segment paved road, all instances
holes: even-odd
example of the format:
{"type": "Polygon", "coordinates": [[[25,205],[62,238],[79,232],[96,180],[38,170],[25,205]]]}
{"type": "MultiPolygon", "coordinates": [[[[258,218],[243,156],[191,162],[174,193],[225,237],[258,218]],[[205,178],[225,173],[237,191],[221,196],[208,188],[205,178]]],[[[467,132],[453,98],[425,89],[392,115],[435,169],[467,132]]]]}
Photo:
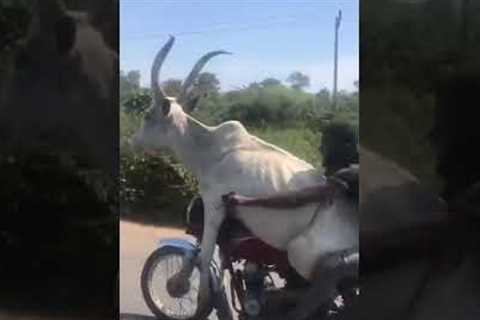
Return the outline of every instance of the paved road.
{"type": "MultiPolygon", "coordinates": [[[[189,237],[180,229],[145,226],[121,220],[120,225],[120,320],[151,320],[155,319],[145,303],[141,292],[140,281],[140,277],[143,266],[149,255],[156,247],[160,238],[171,237],[189,237]]],[[[212,319],[217,319],[213,314],[212,319]]]]}
{"type": "Polygon", "coordinates": [[[183,230],[168,228],[159,228],[147,226],[121,221],[120,224],[120,307],[121,319],[125,320],[148,319],[154,319],[152,313],[150,312],[143,299],[140,287],[140,275],[144,264],[149,254],[155,249],[159,239],[165,237],[180,237],[185,236],[183,230]]]}

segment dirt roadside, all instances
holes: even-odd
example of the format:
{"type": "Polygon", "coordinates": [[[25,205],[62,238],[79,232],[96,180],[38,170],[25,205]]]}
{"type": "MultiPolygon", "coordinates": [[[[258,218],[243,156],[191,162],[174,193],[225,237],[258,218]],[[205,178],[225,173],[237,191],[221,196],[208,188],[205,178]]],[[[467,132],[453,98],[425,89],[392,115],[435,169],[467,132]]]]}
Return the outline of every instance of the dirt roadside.
{"type": "Polygon", "coordinates": [[[119,298],[121,319],[148,319],[152,314],[147,307],[143,299],[140,287],[140,277],[144,262],[151,253],[157,246],[159,239],[171,237],[186,237],[184,230],[165,227],[155,227],[143,225],[125,221],[120,221],[120,252],[119,256],[120,274],[120,287],[119,298]]]}

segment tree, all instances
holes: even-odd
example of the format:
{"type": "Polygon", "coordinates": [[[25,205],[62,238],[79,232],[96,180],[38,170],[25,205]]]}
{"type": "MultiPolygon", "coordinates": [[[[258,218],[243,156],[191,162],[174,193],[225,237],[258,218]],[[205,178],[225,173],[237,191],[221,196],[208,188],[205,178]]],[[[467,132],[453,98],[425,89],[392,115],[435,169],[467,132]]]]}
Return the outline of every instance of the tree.
{"type": "Polygon", "coordinates": [[[214,73],[204,72],[200,74],[198,78],[196,87],[199,92],[203,94],[206,93],[211,93],[215,94],[219,92],[220,88],[220,82],[214,73]]]}
{"type": "Polygon", "coordinates": [[[286,81],[290,83],[291,83],[291,87],[295,89],[300,90],[306,87],[310,86],[310,78],[306,75],[298,71],[294,71],[287,77],[286,81]]]}
{"type": "Polygon", "coordinates": [[[132,92],[125,97],[122,104],[124,109],[126,113],[131,114],[141,114],[146,111],[151,104],[151,97],[150,93],[148,89],[143,89],[141,90],[132,92]]]}
{"type": "Polygon", "coordinates": [[[162,87],[164,91],[167,96],[178,97],[180,94],[182,86],[182,81],[178,79],[167,79],[162,83],[162,87]]]}
{"type": "Polygon", "coordinates": [[[126,80],[131,84],[134,89],[138,89],[140,86],[140,71],[136,70],[131,70],[133,71],[129,71],[126,76],[126,80]]]}
{"type": "Polygon", "coordinates": [[[320,109],[320,108],[323,109],[329,107],[331,104],[330,97],[330,93],[328,89],[327,88],[323,88],[315,95],[316,107],[320,109]]]}
{"type": "Polygon", "coordinates": [[[261,85],[257,82],[253,82],[249,84],[245,89],[250,90],[259,90],[261,89],[261,85]]]}
{"type": "MultiPolygon", "coordinates": [[[[194,92],[199,94],[202,96],[207,93],[212,94],[217,94],[220,89],[220,82],[217,78],[215,74],[207,72],[199,74],[197,81],[195,83],[194,92]]],[[[166,79],[162,84],[162,86],[167,96],[178,97],[182,90],[182,81],[179,79],[166,79]]]]}
{"type": "Polygon", "coordinates": [[[128,96],[132,93],[139,90],[140,88],[140,72],[137,70],[133,70],[126,73],[124,71],[120,71],[120,98],[122,101],[128,96]]]}
{"type": "Polygon", "coordinates": [[[266,87],[280,86],[282,84],[280,80],[273,78],[267,78],[260,82],[260,84],[261,86],[266,87]]]}

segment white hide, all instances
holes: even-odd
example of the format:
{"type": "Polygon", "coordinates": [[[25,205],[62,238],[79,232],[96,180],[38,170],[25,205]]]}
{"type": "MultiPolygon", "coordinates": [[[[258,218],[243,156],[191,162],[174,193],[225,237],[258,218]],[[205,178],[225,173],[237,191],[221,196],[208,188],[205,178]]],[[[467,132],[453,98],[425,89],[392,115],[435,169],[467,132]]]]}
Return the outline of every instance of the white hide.
{"type": "Polygon", "coordinates": [[[362,216],[361,232],[398,230],[400,228],[407,228],[440,221],[446,217],[448,211],[445,202],[441,199],[431,190],[422,184],[420,180],[411,173],[393,161],[361,146],[360,151],[360,161],[362,169],[360,173],[360,209],[362,216]]]}
{"type": "MultiPolygon", "coordinates": [[[[308,279],[313,266],[321,255],[338,250],[347,249],[358,245],[358,227],[357,216],[341,203],[335,203],[335,206],[318,208],[318,203],[294,209],[272,209],[256,207],[238,207],[237,211],[240,219],[253,233],[269,244],[277,248],[287,250],[291,265],[303,276],[308,279]]],[[[285,151],[250,135],[246,131],[242,133],[245,141],[251,140],[253,145],[249,148],[233,148],[226,159],[213,167],[213,172],[208,189],[212,190],[213,197],[217,199],[228,191],[235,191],[246,196],[257,196],[305,188],[325,181],[324,177],[309,164],[285,151]]],[[[241,128],[240,123],[235,124],[241,128]]]]}

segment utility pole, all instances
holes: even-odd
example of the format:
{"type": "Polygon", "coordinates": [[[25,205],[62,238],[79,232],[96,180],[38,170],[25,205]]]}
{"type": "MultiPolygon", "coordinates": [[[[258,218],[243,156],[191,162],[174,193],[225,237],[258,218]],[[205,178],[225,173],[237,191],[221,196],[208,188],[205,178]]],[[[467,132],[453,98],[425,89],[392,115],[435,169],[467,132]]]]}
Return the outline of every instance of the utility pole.
{"type": "Polygon", "coordinates": [[[333,110],[336,110],[337,106],[337,84],[338,62],[338,31],[339,29],[342,16],[342,12],[340,9],[335,19],[335,33],[334,54],[334,73],[333,94],[333,110]]]}

